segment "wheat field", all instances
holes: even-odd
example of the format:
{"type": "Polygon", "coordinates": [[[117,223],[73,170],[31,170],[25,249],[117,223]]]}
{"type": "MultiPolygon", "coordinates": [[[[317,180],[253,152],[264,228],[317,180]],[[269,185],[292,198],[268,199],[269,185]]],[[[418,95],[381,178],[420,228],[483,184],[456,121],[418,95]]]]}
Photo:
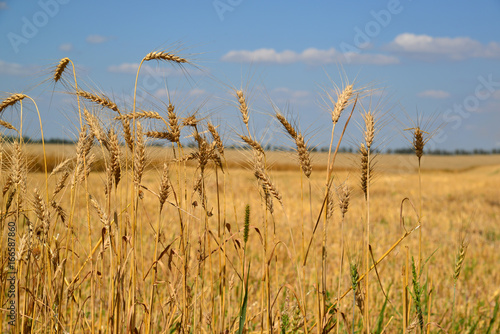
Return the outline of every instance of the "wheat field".
{"type": "MultiPolygon", "coordinates": [[[[234,113],[241,117],[240,130],[232,134],[240,149],[227,148],[219,124],[194,112],[177,113],[176,101],[165,101],[165,107],[146,111],[135,100],[124,106],[97,92],[79,86],[78,75],[70,58],[64,58],[52,69],[50,82],[56,94],[75,99],[74,121],[79,125],[76,144],[58,145],[33,144],[23,138],[23,123],[28,116],[43,125],[43,113],[28,94],[11,94],[0,105],[0,114],[20,115],[17,122],[0,121],[4,136],[1,148],[1,245],[0,307],[3,333],[427,333],[499,333],[500,253],[499,207],[500,156],[427,156],[424,149],[434,130],[417,125],[405,132],[410,138],[400,144],[414,148],[414,155],[383,155],[374,151],[383,112],[361,102],[371,91],[351,83],[332,88],[323,100],[328,101],[331,129],[328,152],[312,152],[308,139],[290,115],[273,105],[268,106],[276,128],[294,149],[280,152],[267,151],[252,130],[253,112],[244,89],[232,89],[234,113]],[[338,153],[344,134],[358,131],[361,135],[357,153],[338,153]],[[352,114],[361,114],[361,127],[349,124],[352,114]],[[164,146],[149,146],[160,141],[164,146]],[[35,113],[22,113],[28,108],[35,113]]],[[[148,53],[141,62],[162,61],[164,66],[191,66],[190,60],[162,51],[148,53]]]]}

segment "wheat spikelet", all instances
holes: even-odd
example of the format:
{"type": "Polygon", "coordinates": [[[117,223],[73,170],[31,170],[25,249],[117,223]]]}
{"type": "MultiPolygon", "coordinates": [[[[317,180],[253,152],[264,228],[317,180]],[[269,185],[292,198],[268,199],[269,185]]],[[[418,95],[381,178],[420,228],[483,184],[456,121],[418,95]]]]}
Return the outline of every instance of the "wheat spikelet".
{"type": "Polygon", "coordinates": [[[148,131],[144,134],[148,137],[156,139],[166,139],[172,142],[174,142],[174,138],[172,134],[170,132],[166,131],[167,132],[153,131],[148,131]]]}
{"type": "Polygon", "coordinates": [[[16,258],[17,261],[21,261],[24,257],[24,256],[28,251],[28,234],[26,233],[20,238],[19,242],[19,246],[17,251],[16,258]]]}
{"type": "Polygon", "coordinates": [[[199,120],[197,120],[195,115],[191,115],[191,116],[184,118],[182,124],[185,126],[197,127],[195,126],[198,124],[199,120]]]}
{"type": "Polygon", "coordinates": [[[248,126],[249,118],[248,112],[248,108],[244,94],[242,90],[237,90],[236,93],[240,107],[239,108],[242,115],[242,117],[244,124],[248,126]]]}
{"type": "Polygon", "coordinates": [[[198,162],[198,168],[203,172],[206,166],[206,165],[211,157],[214,149],[214,146],[209,145],[204,137],[200,136],[196,131],[194,134],[195,138],[198,143],[198,156],[197,154],[198,162]]]}
{"type": "Polygon", "coordinates": [[[133,142],[131,129],[130,124],[130,120],[121,120],[122,123],[124,138],[125,141],[131,152],[132,150],[133,152],[133,142]]]}
{"type": "Polygon", "coordinates": [[[164,163],[160,186],[159,195],[160,209],[160,211],[163,206],[169,195],[169,181],[168,168],[168,164],[164,163]]]}
{"type": "Polygon", "coordinates": [[[334,209],[334,199],[332,186],[328,188],[326,208],[327,215],[327,219],[331,219],[332,215],[333,217],[334,209]]]}
{"type": "MultiPolygon", "coordinates": [[[[139,111],[141,112],[136,112],[135,115],[135,119],[154,119],[163,120],[163,118],[158,112],[150,111],[139,111]]],[[[131,120],[134,118],[134,114],[133,113],[129,113],[127,114],[123,114],[114,118],[116,120],[131,120]]]]}
{"type": "Polygon", "coordinates": [[[279,121],[283,126],[285,129],[293,139],[296,139],[298,134],[297,135],[297,131],[294,128],[283,115],[278,112],[277,111],[276,116],[279,121]]]}
{"type": "Polygon", "coordinates": [[[100,125],[98,120],[96,116],[92,114],[86,109],[84,109],[84,115],[87,122],[96,139],[104,146],[109,150],[108,139],[105,133],[100,125]]]}
{"type": "MultiPolygon", "coordinates": [[[[7,216],[7,212],[8,213],[13,200],[16,193],[16,189],[13,189],[13,191],[9,193],[9,195],[6,202],[5,209],[5,216],[7,216]]],[[[4,194],[5,196],[5,193],[4,194]]]]}
{"type": "Polygon", "coordinates": [[[70,59],[66,57],[61,59],[57,67],[56,68],[54,75],[54,82],[58,82],[60,79],[70,60],[70,59]]]}
{"type": "Polygon", "coordinates": [[[455,281],[457,281],[459,277],[465,257],[467,251],[468,245],[464,240],[460,244],[457,254],[456,258],[454,274],[453,277],[455,281]]]}
{"type": "Polygon", "coordinates": [[[54,168],[49,176],[50,177],[54,175],[63,171],[67,170],[67,168],[73,159],[72,158],[68,158],[66,159],[54,167],[54,168]]]}
{"type": "Polygon", "coordinates": [[[80,96],[86,99],[98,104],[102,106],[110,109],[119,113],[119,110],[116,104],[107,98],[102,96],[97,95],[92,93],[80,90],[76,92],[76,95],[80,96]]]}
{"type": "Polygon", "coordinates": [[[260,152],[263,154],[264,154],[264,150],[260,144],[256,141],[246,136],[240,135],[240,136],[242,139],[244,141],[251,147],[255,150],[260,152]]]}
{"type": "Polygon", "coordinates": [[[10,165],[10,172],[7,177],[6,182],[3,189],[3,196],[8,192],[12,185],[17,185],[21,182],[22,178],[22,169],[24,165],[23,162],[25,161],[23,152],[19,143],[14,141],[13,148],[13,152],[10,165]]]}
{"type": "Polygon", "coordinates": [[[45,204],[40,194],[39,190],[36,188],[34,189],[33,198],[33,206],[35,214],[42,224],[42,229],[44,233],[45,237],[45,241],[48,233],[49,225],[49,221],[48,212],[45,204]]]}
{"type": "Polygon", "coordinates": [[[282,204],[282,197],[276,187],[273,183],[268,175],[262,170],[256,170],[254,174],[257,179],[261,182],[265,191],[267,190],[268,192],[282,204]]]}
{"type": "Polygon", "coordinates": [[[8,175],[8,176],[5,183],[2,191],[3,195],[4,196],[10,189],[13,184],[13,183],[11,175],[8,175]]]}
{"type": "Polygon", "coordinates": [[[6,108],[9,106],[13,105],[19,101],[20,101],[27,97],[27,95],[23,94],[13,94],[10,96],[1,103],[0,104],[0,113],[6,108]]]}
{"type": "Polygon", "coordinates": [[[263,186],[263,190],[266,203],[267,210],[272,214],[274,213],[274,209],[272,197],[268,188],[264,185],[263,186]]]}
{"type": "Polygon", "coordinates": [[[347,85],[341,93],[337,95],[337,100],[332,111],[331,110],[332,120],[333,124],[337,123],[341,115],[342,111],[346,108],[349,103],[349,101],[353,94],[353,85],[351,84],[347,85]]]}
{"type": "Polygon", "coordinates": [[[178,120],[177,116],[174,111],[175,110],[175,106],[170,103],[167,109],[168,117],[170,128],[170,132],[172,136],[172,142],[177,142],[178,144],[180,137],[180,128],[178,124],[178,120]]]}
{"type": "Polygon", "coordinates": [[[92,205],[96,211],[101,222],[106,228],[109,228],[109,222],[108,217],[100,205],[94,197],[90,196],[89,195],[92,205]]]}
{"type": "Polygon", "coordinates": [[[310,160],[310,156],[303,138],[302,134],[299,133],[296,138],[296,144],[299,157],[299,161],[302,169],[306,177],[309,178],[311,174],[312,170],[312,168],[310,160]]]}
{"type": "Polygon", "coordinates": [[[416,127],[413,132],[413,144],[416,156],[417,156],[420,160],[422,156],[425,143],[423,136],[423,131],[418,127],[416,127]]]}
{"type": "Polygon", "coordinates": [[[343,218],[344,217],[348,210],[351,191],[349,187],[346,183],[343,183],[343,184],[339,186],[339,191],[338,189],[339,195],[339,206],[342,213],[343,218]]]}
{"type": "Polygon", "coordinates": [[[367,173],[369,168],[368,163],[368,151],[363,143],[360,145],[360,149],[359,151],[361,155],[361,187],[366,199],[367,193],[367,188],[368,182],[369,182],[367,173]]]}
{"type": "Polygon", "coordinates": [[[61,219],[61,220],[64,224],[66,221],[67,215],[63,208],[59,205],[53,200],[52,202],[51,200],[51,206],[55,209],[57,214],[61,219]]]}
{"type": "Polygon", "coordinates": [[[94,139],[94,135],[91,133],[87,134],[87,130],[86,127],[83,127],[80,132],[76,147],[76,164],[74,172],[74,176],[72,184],[72,188],[74,188],[77,182],[83,179],[83,176],[85,172],[84,163],[88,156],[93,144],[94,139]]]}
{"type": "Polygon", "coordinates": [[[159,60],[163,60],[170,61],[178,63],[189,63],[186,59],[179,57],[167,52],[159,51],[155,51],[157,52],[151,52],[147,54],[144,58],[144,61],[159,60]]]}
{"type": "Polygon", "coordinates": [[[115,187],[117,187],[119,182],[121,178],[120,155],[120,148],[117,133],[112,129],[110,129],[108,134],[109,144],[110,159],[110,163],[112,174],[114,178],[115,183],[115,187]]]}
{"type": "Polygon", "coordinates": [[[19,131],[11,124],[5,121],[0,119],[0,126],[2,126],[7,129],[16,131],[17,132],[19,131]]]}
{"type": "Polygon", "coordinates": [[[370,150],[371,146],[373,142],[375,131],[375,122],[373,114],[369,111],[363,114],[363,118],[365,123],[365,128],[364,137],[367,149],[370,150]]]}
{"type": "Polygon", "coordinates": [[[224,156],[224,146],[221,138],[215,127],[209,121],[208,124],[208,128],[213,138],[216,145],[217,149],[221,156],[224,156]]]}
{"type": "Polygon", "coordinates": [[[53,192],[52,197],[54,197],[63,189],[70,174],[70,172],[66,170],[60,177],[57,181],[56,184],[55,188],[53,192]]]}
{"type": "Polygon", "coordinates": [[[134,169],[135,170],[134,175],[134,182],[137,186],[140,185],[145,165],[145,144],[141,124],[137,121],[137,138],[135,150],[134,169]]]}

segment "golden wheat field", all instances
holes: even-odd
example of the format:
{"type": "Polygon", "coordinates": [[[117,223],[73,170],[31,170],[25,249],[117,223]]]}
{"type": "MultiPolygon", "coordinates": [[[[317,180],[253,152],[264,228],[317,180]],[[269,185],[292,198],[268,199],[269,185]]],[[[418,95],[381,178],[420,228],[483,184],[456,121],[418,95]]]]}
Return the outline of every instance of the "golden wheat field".
{"type": "MultiPolygon", "coordinates": [[[[1,331],[7,333],[442,333],[499,333],[500,248],[500,155],[469,156],[429,156],[424,149],[433,132],[418,125],[407,132],[412,140],[401,144],[413,147],[415,155],[376,155],[372,144],[377,141],[380,113],[367,106],[360,108],[361,98],[371,93],[353,83],[331,87],[330,102],[331,141],[329,152],[313,152],[300,128],[275,106],[269,106],[283,135],[287,135],[294,150],[278,152],[267,151],[252,130],[252,111],[244,89],[233,89],[234,113],[241,116],[241,131],[233,134],[242,147],[230,150],[220,136],[218,125],[196,113],[177,114],[176,101],[165,101],[165,109],[144,110],[135,101],[124,107],[97,92],[78,86],[78,76],[69,58],[63,58],[53,71],[51,80],[75,100],[74,118],[79,130],[75,145],[32,144],[23,140],[23,116],[16,122],[1,121],[0,125],[9,137],[1,141],[1,261],[0,291],[1,331]],[[360,130],[348,123],[352,115],[361,113],[363,119],[358,153],[338,153],[344,134],[360,130]],[[154,140],[163,142],[163,147],[147,145],[154,140]]],[[[28,107],[41,123],[44,115],[36,109],[36,101],[21,93],[7,96],[0,105],[0,114],[21,114],[28,107]]],[[[189,67],[189,60],[160,51],[147,54],[141,63],[154,60],[189,67]]]]}

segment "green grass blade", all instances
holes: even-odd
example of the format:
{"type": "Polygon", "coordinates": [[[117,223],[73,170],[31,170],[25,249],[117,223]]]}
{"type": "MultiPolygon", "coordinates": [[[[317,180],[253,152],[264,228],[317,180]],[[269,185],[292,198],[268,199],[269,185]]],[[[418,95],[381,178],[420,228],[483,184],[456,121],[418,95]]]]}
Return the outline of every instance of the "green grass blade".
{"type": "Polygon", "coordinates": [[[241,307],[240,314],[239,328],[237,334],[242,334],[243,332],[246,319],[246,315],[248,298],[248,280],[250,268],[250,264],[249,262],[248,268],[246,281],[245,286],[245,292],[242,305],[241,307]]]}

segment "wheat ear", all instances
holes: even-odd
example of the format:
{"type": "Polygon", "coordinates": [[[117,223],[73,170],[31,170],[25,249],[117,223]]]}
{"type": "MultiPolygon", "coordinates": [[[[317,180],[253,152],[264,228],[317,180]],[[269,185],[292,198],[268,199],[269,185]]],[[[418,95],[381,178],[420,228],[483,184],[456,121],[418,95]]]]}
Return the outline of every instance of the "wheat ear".
{"type": "Polygon", "coordinates": [[[238,99],[240,112],[241,112],[243,121],[246,126],[248,127],[249,118],[248,111],[248,107],[244,94],[242,90],[239,90],[235,92],[238,99]]]}
{"type": "Polygon", "coordinates": [[[137,126],[136,137],[137,135],[136,148],[134,162],[134,182],[137,186],[140,185],[145,165],[145,144],[142,129],[140,122],[137,122],[137,126]]]}
{"type": "Polygon", "coordinates": [[[20,101],[27,97],[27,95],[23,94],[13,94],[7,98],[1,103],[0,104],[0,113],[6,108],[9,106],[13,105],[19,101],[20,101]]]}
{"type": "Polygon", "coordinates": [[[102,106],[110,109],[119,113],[119,110],[116,104],[107,98],[102,96],[81,90],[76,92],[76,96],[77,95],[102,106]]]}
{"type": "Polygon", "coordinates": [[[147,54],[144,58],[144,61],[159,60],[164,60],[179,63],[190,63],[185,59],[177,56],[167,52],[161,51],[157,51],[155,52],[151,52],[147,54]]]}
{"type": "Polygon", "coordinates": [[[65,57],[66,58],[62,58],[57,66],[55,71],[54,74],[54,82],[58,82],[60,79],[70,60],[69,58],[65,57]]]}

